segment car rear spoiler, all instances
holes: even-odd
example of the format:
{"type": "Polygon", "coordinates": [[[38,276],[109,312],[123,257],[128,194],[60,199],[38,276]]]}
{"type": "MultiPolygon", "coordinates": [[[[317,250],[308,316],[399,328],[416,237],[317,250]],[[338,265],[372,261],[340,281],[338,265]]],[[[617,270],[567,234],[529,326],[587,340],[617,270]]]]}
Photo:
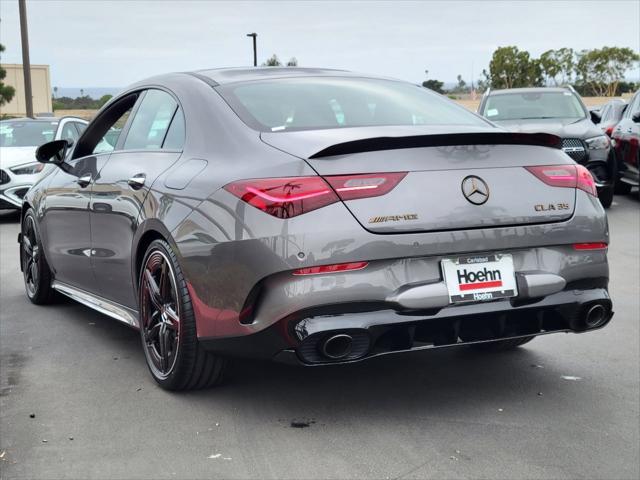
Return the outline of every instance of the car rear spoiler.
{"type": "Polygon", "coordinates": [[[321,150],[309,157],[310,159],[349,154],[386,150],[427,147],[475,145],[525,145],[540,146],[562,149],[562,139],[556,135],[544,133],[475,132],[473,133],[455,133],[391,137],[376,137],[356,140],[335,144],[321,150]]]}

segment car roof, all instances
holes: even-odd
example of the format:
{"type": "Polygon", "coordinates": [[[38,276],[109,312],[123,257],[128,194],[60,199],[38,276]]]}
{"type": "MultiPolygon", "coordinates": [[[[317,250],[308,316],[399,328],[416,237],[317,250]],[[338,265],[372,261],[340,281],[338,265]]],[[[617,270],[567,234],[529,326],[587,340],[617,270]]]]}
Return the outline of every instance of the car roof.
{"type": "Polygon", "coordinates": [[[199,77],[206,77],[210,80],[220,85],[239,82],[245,82],[268,79],[300,77],[316,77],[320,76],[335,77],[349,77],[386,78],[369,75],[361,74],[344,70],[321,68],[291,67],[238,67],[236,68],[223,68],[207,69],[190,72],[192,74],[199,77]]]}
{"type": "Polygon", "coordinates": [[[501,95],[515,93],[534,93],[547,92],[558,93],[572,91],[567,87],[531,87],[527,88],[521,88],[503,89],[491,90],[489,95],[501,95]]]}

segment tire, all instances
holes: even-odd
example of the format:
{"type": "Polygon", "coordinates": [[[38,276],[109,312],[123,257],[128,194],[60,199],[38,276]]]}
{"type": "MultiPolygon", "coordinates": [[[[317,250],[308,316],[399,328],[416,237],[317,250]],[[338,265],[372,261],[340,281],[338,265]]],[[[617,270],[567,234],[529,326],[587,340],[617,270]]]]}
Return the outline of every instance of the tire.
{"type": "Polygon", "coordinates": [[[163,240],[154,240],[147,249],[140,271],[139,285],[140,325],[141,340],[148,367],[154,379],[162,388],[175,391],[207,388],[222,382],[227,365],[227,360],[203,349],[197,338],[195,317],[187,285],[175,254],[169,244],[163,240]]]}
{"type": "Polygon", "coordinates": [[[471,345],[474,349],[482,351],[497,352],[510,350],[514,349],[531,341],[536,337],[534,336],[528,336],[519,338],[489,342],[473,344],[471,345]]]}
{"type": "Polygon", "coordinates": [[[21,226],[20,263],[27,296],[32,303],[39,305],[45,305],[53,302],[55,293],[51,286],[52,276],[51,271],[44,255],[40,236],[34,212],[30,207],[22,219],[21,226]]]}
{"type": "Polygon", "coordinates": [[[621,195],[626,195],[630,193],[632,186],[619,180],[616,182],[615,189],[615,193],[621,195]]]}
{"type": "Polygon", "coordinates": [[[598,189],[598,197],[604,209],[608,209],[611,205],[613,201],[614,195],[614,187],[610,185],[605,187],[598,189]]]}

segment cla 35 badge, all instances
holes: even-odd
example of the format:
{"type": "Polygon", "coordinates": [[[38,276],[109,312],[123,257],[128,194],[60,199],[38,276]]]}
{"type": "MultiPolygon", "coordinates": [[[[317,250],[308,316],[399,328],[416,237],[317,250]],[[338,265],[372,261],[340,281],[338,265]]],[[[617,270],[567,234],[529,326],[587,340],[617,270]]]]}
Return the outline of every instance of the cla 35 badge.
{"type": "Polygon", "coordinates": [[[507,254],[493,255],[469,257],[463,257],[452,259],[442,259],[442,266],[443,274],[447,286],[451,303],[475,301],[485,301],[516,296],[517,290],[512,256],[507,254]]]}

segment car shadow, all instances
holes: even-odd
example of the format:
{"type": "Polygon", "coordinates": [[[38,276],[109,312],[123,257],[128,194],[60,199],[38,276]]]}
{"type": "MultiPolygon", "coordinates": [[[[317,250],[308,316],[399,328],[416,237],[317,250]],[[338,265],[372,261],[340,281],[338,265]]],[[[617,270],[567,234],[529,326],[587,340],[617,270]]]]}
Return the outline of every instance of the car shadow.
{"type": "Polygon", "coordinates": [[[20,212],[17,210],[0,210],[0,224],[12,224],[20,222],[20,212]]]}
{"type": "MultiPolygon", "coordinates": [[[[401,417],[411,415],[459,416],[455,411],[498,411],[507,404],[538,398],[542,393],[557,390],[561,373],[544,364],[544,357],[530,346],[499,353],[480,352],[467,347],[455,347],[380,357],[359,363],[331,366],[307,367],[287,365],[268,360],[233,359],[225,383],[212,389],[167,394],[200,409],[212,411],[222,408],[255,410],[256,402],[269,406],[270,415],[286,426],[292,426],[326,422],[369,420],[381,415],[401,417]]],[[[64,299],[57,307],[65,310],[64,321],[69,323],[69,328],[77,328],[78,324],[92,323],[91,339],[105,349],[116,351],[137,363],[135,370],[145,388],[158,389],[147,372],[138,332],[116,321],[64,299]]]]}

